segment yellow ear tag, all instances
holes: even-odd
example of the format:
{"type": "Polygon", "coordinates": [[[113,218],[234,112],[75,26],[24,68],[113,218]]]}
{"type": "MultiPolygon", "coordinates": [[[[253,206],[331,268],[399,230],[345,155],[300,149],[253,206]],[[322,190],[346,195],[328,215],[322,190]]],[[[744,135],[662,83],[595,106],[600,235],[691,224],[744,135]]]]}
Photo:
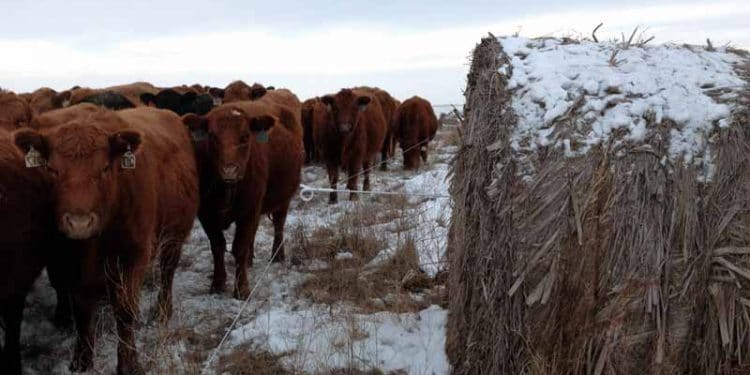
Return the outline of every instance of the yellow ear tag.
{"type": "Polygon", "coordinates": [[[45,165],[45,161],[43,157],[40,152],[36,150],[33,146],[31,146],[25,156],[25,166],[28,168],[34,168],[39,167],[45,165]]]}
{"type": "Polygon", "coordinates": [[[127,150],[122,156],[121,161],[121,165],[122,169],[135,169],[136,165],[136,158],[134,154],[132,152],[129,145],[128,144],[127,150]]]}

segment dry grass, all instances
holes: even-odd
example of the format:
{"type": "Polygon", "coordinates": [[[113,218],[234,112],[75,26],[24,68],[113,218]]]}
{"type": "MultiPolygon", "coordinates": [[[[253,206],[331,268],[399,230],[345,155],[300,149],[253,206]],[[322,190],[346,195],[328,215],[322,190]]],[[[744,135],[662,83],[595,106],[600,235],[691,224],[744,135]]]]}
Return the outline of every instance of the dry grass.
{"type": "Polygon", "coordinates": [[[232,349],[231,352],[220,357],[217,363],[216,374],[249,375],[291,375],[296,373],[286,369],[279,360],[285,355],[275,355],[268,352],[254,350],[248,345],[241,345],[232,349]]]}
{"type": "Polygon", "coordinates": [[[302,260],[316,260],[325,262],[326,268],[312,271],[312,276],[297,288],[298,296],[308,298],[317,303],[332,305],[342,302],[352,303],[360,312],[369,313],[380,311],[409,312],[418,311],[432,304],[441,302],[441,297],[429,290],[436,284],[420,270],[419,258],[415,244],[408,234],[417,225],[412,213],[419,207],[418,202],[410,202],[405,196],[378,196],[372,198],[372,202],[359,204],[356,209],[346,212],[333,224],[309,231],[310,225],[301,224],[294,230],[293,253],[302,260]],[[376,257],[387,251],[392,245],[394,237],[397,243],[396,249],[384,260],[374,261],[376,257]],[[427,297],[415,299],[410,292],[426,292],[427,297]],[[343,257],[341,253],[348,253],[352,256],[343,257]]]}
{"type": "MultiPolygon", "coordinates": [[[[649,123],[647,141],[642,144],[601,145],[580,158],[567,158],[560,150],[546,149],[532,155],[512,154],[508,136],[516,123],[503,77],[496,72],[504,62],[498,40],[488,37],[476,48],[468,80],[465,136],[453,169],[454,227],[449,238],[450,278],[450,305],[447,350],[455,374],[496,373],[570,374],[636,373],[732,374],[745,369],[750,352],[750,215],[750,111],[746,107],[734,112],[733,125],[710,134],[715,168],[711,182],[701,183],[702,169],[669,162],[667,143],[673,123],[649,123]],[[536,172],[531,182],[523,182],[516,171],[523,161],[532,164],[536,172]]],[[[563,132],[572,121],[554,122],[555,132],[563,132]]]]}

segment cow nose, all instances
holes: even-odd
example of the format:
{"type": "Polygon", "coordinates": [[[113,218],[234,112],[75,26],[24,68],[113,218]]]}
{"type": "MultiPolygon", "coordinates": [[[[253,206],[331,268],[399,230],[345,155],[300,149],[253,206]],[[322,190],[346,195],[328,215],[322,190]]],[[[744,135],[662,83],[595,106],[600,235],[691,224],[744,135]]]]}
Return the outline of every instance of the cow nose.
{"type": "Polygon", "coordinates": [[[239,175],[239,167],[233,164],[229,164],[231,165],[225,165],[222,169],[222,177],[225,181],[230,182],[236,181],[238,179],[239,175]]]}
{"type": "Polygon", "coordinates": [[[339,128],[341,132],[345,133],[351,131],[352,127],[350,123],[342,123],[339,128]]]}
{"type": "Polygon", "coordinates": [[[63,230],[71,239],[83,239],[91,237],[96,226],[97,217],[94,213],[82,214],[77,214],[65,213],[62,218],[63,224],[63,230]]]}

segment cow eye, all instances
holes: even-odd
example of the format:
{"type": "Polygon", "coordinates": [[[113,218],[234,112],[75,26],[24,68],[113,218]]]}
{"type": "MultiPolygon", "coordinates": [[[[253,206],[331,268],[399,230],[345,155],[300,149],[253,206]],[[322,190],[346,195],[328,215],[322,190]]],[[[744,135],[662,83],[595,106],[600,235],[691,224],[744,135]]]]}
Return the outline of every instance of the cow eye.
{"type": "Polygon", "coordinates": [[[250,138],[250,134],[248,133],[243,133],[240,138],[240,142],[241,144],[245,144],[249,142],[250,138]]]}
{"type": "Polygon", "coordinates": [[[100,173],[102,176],[106,176],[111,170],[111,165],[108,164],[102,169],[100,173]]]}

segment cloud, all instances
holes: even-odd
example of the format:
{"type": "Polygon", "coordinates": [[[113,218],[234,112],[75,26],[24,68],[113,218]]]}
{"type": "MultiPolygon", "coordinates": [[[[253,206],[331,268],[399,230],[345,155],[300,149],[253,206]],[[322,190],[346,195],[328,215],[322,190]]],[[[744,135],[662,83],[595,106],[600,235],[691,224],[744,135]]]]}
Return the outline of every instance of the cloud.
{"type": "Polygon", "coordinates": [[[165,85],[181,83],[202,82],[219,85],[234,77],[254,81],[258,77],[301,77],[306,75],[340,77],[391,75],[412,71],[457,72],[458,76],[434,78],[450,80],[458,85],[453,93],[431,93],[436,96],[460,100],[461,71],[465,68],[468,56],[475,43],[490,30],[498,36],[519,31],[529,36],[579,34],[587,36],[592,28],[601,21],[605,25],[598,33],[600,39],[620,37],[621,33],[628,34],[636,25],[647,26],[657,41],[675,41],[701,43],[709,36],[716,45],[730,41],[745,47],[750,46],[750,29],[743,20],[750,18],[750,6],[737,2],[655,5],[606,10],[577,9],[565,12],[533,14],[493,24],[463,27],[441,26],[432,30],[397,29],[392,27],[363,27],[353,24],[341,24],[329,27],[288,33],[270,29],[248,30],[232,32],[211,32],[121,40],[99,48],[83,47],[72,42],[41,40],[0,40],[4,57],[0,65],[0,82],[13,89],[28,90],[44,85],[63,88],[77,84],[99,86],[142,79],[165,85]],[[700,25],[712,25],[704,29],[700,25]]]}

